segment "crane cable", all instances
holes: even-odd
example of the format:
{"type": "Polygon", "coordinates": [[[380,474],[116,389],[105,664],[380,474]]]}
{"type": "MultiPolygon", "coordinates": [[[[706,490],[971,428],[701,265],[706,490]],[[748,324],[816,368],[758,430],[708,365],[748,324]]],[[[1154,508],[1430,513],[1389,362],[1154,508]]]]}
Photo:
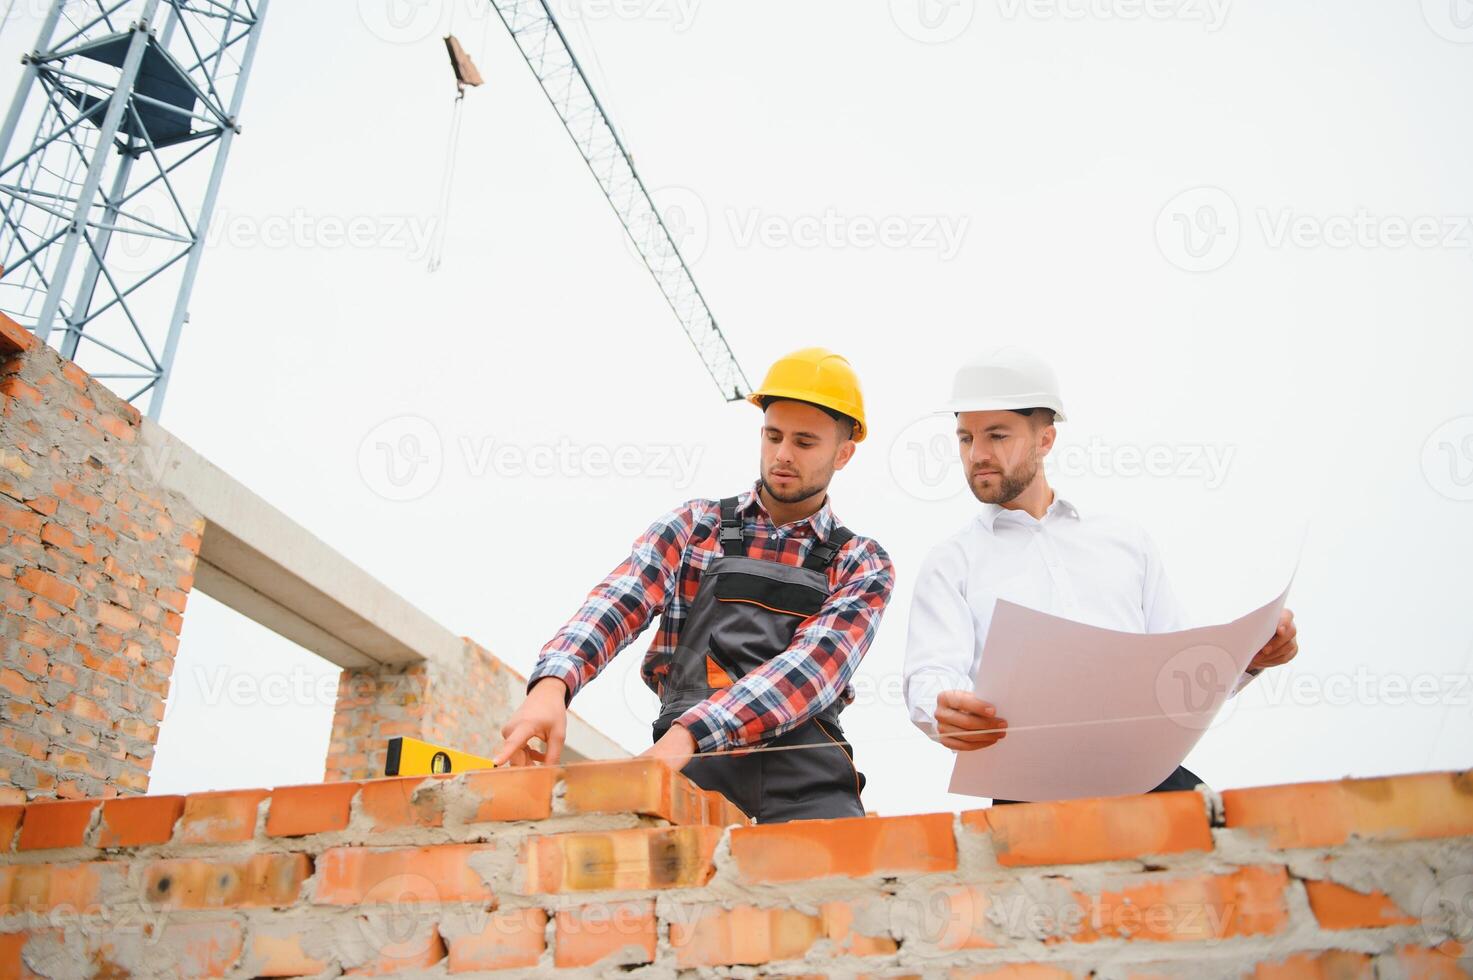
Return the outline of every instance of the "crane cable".
{"type": "MultiPolygon", "coordinates": [[[[439,191],[427,264],[427,272],[434,273],[443,264],[454,177],[458,156],[465,95],[468,87],[481,85],[483,81],[471,58],[460,45],[453,32],[457,3],[451,2],[445,42],[456,78],[457,94],[454,102],[444,170],[439,191]]],[[[483,32],[482,47],[483,58],[489,35],[490,17],[483,32]]]]}
{"type": "Polygon", "coordinates": [[[433,235],[428,260],[428,271],[433,274],[443,262],[447,226],[450,208],[450,198],[458,151],[465,92],[462,84],[454,103],[446,161],[439,193],[437,208],[434,218],[433,235]]]}

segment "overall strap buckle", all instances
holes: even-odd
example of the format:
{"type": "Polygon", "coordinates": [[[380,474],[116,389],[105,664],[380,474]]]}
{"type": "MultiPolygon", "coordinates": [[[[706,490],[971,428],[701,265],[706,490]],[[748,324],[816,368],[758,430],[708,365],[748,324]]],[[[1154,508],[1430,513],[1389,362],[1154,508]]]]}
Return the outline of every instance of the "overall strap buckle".
{"type": "Polygon", "coordinates": [[[721,521],[719,535],[719,540],[723,553],[727,557],[745,557],[746,548],[743,524],[737,512],[738,497],[728,497],[720,500],[720,511],[721,521]]]}
{"type": "Polygon", "coordinates": [[[855,535],[851,530],[842,525],[834,529],[826,540],[815,544],[809,552],[803,563],[804,568],[813,571],[825,571],[834,560],[839,552],[855,535]]]}

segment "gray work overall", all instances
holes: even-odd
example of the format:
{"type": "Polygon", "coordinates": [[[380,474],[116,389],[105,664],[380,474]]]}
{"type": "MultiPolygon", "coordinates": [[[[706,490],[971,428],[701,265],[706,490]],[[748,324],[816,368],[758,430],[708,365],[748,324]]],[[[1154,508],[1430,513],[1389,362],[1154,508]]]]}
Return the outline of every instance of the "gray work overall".
{"type": "MultiPolygon", "coordinates": [[[[736,512],[737,497],[721,500],[720,554],[704,571],[661,692],[661,712],[652,729],[657,741],[681,714],[786,651],[800,622],[817,612],[830,594],[827,568],[853,533],[837,526],[826,541],[815,543],[801,567],[747,557],[742,521],[736,512]]],[[[837,721],[842,705],[837,701],[797,727],[750,747],[820,746],[791,750],[711,756],[691,760],[681,771],[701,787],[719,792],[760,823],[865,815],[859,799],[866,779],[854,766],[852,752],[837,721]]]]}

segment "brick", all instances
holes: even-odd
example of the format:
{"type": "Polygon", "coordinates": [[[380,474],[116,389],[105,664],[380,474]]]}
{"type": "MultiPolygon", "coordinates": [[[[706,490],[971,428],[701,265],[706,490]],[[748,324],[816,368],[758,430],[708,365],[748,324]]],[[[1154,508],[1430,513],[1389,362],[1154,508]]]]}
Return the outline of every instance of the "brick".
{"type": "Polygon", "coordinates": [[[705,822],[705,805],[703,792],[686,778],[652,757],[569,767],[564,772],[564,804],[571,813],[632,813],[663,818],[673,823],[692,824],[705,822]]]}
{"type": "Polygon", "coordinates": [[[18,539],[23,536],[38,540],[44,523],[41,516],[29,507],[18,506],[7,500],[0,499],[0,526],[14,533],[18,539]]]}
{"type": "Polygon", "coordinates": [[[439,904],[464,901],[490,901],[494,897],[491,889],[473,867],[471,860],[492,850],[491,844],[455,844],[428,847],[384,850],[350,847],[331,848],[318,858],[314,901],[319,904],[335,905],[428,903],[439,904]]]}
{"type": "Polygon", "coordinates": [[[128,797],[104,801],[96,843],[98,847],[133,847],[165,843],[171,839],[175,824],[183,814],[185,803],[183,795],[128,797]]]}
{"type": "Polygon", "coordinates": [[[1351,839],[1407,840],[1473,835],[1473,770],[1460,773],[1434,773],[1223,791],[1227,827],[1248,830],[1265,837],[1273,846],[1283,848],[1326,847],[1342,844],[1351,839]]]}
{"type": "Polygon", "coordinates": [[[714,853],[722,831],[706,826],[622,830],[602,833],[571,833],[533,837],[524,843],[520,854],[523,893],[558,893],[616,889],[631,890],[702,886],[714,873],[714,853]]]}
{"type": "Polygon", "coordinates": [[[1173,792],[1128,797],[1014,805],[963,812],[961,819],[964,828],[991,833],[996,860],[1005,867],[1087,863],[1117,860],[1131,860],[1148,855],[1211,850],[1213,845],[1203,797],[1193,792],[1173,792]]]}
{"type": "Polygon", "coordinates": [[[531,820],[547,819],[551,814],[553,791],[561,770],[557,767],[531,766],[471,772],[459,777],[457,788],[477,801],[471,814],[466,818],[468,822],[531,820]]]}
{"type": "Polygon", "coordinates": [[[173,611],[180,613],[184,613],[187,602],[187,596],[181,591],[168,588],[159,588],[155,593],[156,597],[166,606],[173,611]]]}
{"type": "Polygon", "coordinates": [[[1288,875],[1284,868],[1252,866],[1225,875],[1151,875],[1136,884],[1091,895],[1075,893],[1082,921],[1069,938],[1078,943],[1117,938],[1156,942],[1219,940],[1234,937],[1279,933],[1289,921],[1286,894],[1288,875]]]}
{"type": "Polygon", "coordinates": [[[42,393],[36,388],[18,377],[12,376],[0,380],[0,395],[30,402],[35,405],[41,405],[44,400],[42,393]]]}
{"type": "Polygon", "coordinates": [[[589,905],[557,910],[555,924],[554,962],[557,967],[591,966],[596,964],[630,966],[654,962],[657,950],[658,930],[654,901],[639,901],[589,905]]]}
{"type": "Polygon", "coordinates": [[[349,825],[351,802],[360,785],[354,781],[286,787],[279,787],[273,790],[267,816],[266,833],[272,837],[290,837],[344,830],[349,825]]]}
{"type": "Polygon", "coordinates": [[[178,836],[181,843],[223,843],[247,841],[254,838],[259,804],[271,794],[268,790],[237,790],[192,794],[187,797],[178,836]]]}
{"type": "MultiPolygon", "coordinates": [[[[986,889],[977,885],[937,889],[935,898],[921,906],[922,932],[938,949],[948,951],[995,948],[998,944],[988,917],[992,899],[986,889]]],[[[1013,909],[1013,896],[1007,896],[1004,914],[1013,909]]]]}
{"type": "Polygon", "coordinates": [[[1415,924],[1420,920],[1403,912],[1390,897],[1379,891],[1363,893],[1328,880],[1309,880],[1304,883],[1311,908],[1321,928],[1336,930],[1415,924]]]}
{"type": "Polygon", "coordinates": [[[89,563],[96,563],[98,558],[95,546],[90,542],[80,542],[72,532],[54,523],[48,523],[43,527],[41,539],[44,543],[60,548],[65,551],[76,556],[89,563]]]}
{"type": "Polygon", "coordinates": [[[302,932],[293,930],[289,923],[268,925],[258,924],[253,926],[245,965],[249,976],[275,978],[308,976],[325,972],[331,965],[330,961],[310,955],[302,932]]]}
{"type": "Polygon", "coordinates": [[[39,341],[25,328],[5,314],[0,313],[0,352],[10,353],[15,352],[25,352],[39,345],[39,341]]]}
{"type": "Polygon", "coordinates": [[[95,702],[75,694],[71,694],[57,706],[60,710],[81,719],[106,726],[110,724],[111,720],[106,710],[95,702]]]}
{"type": "Polygon", "coordinates": [[[38,688],[17,671],[6,668],[0,670],[0,687],[24,701],[30,702],[40,700],[38,688]]]}
{"type": "Polygon", "coordinates": [[[0,934],[0,976],[28,980],[39,976],[28,968],[23,959],[23,952],[26,945],[35,933],[27,932],[0,934]]]}
{"type": "Polygon", "coordinates": [[[372,976],[405,974],[415,976],[446,959],[446,948],[443,938],[434,926],[423,926],[407,939],[397,939],[399,928],[398,924],[390,924],[381,931],[386,940],[377,946],[371,959],[345,972],[344,976],[372,976]]]}
{"type": "Polygon", "coordinates": [[[452,973],[536,966],[545,950],[545,931],[548,915],[542,908],[528,908],[497,912],[490,915],[483,929],[449,938],[448,970],[452,973]]]}
{"type": "Polygon", "coordinates": [[[97,617],[99,622],[121,633],[125,633],[139,628],[140,622],[138,617],[124,608],[109,602],[98,603],[98,612],[97,617]]]}
{"type": "Polygon", "coordinates": [[[163,909],[196,909],[281,907],[293,904],[299,896],[302,884],[311,873],[311,862],[305,854],[258,854],[239,861],[180,859],[157,861],[147,867],[144,873],[144,896],[151,906],[163,909]]]}
{"type": "Polygon", "coordinates": [[[0,866],[0,914],[8,915],[23,912],[41,913],[62,909],[76,914],[97,909],[103,872],[117,869],[106,861],[64,865],[34,864],[0,866]]]}
{"type": "Polygon", "coordinates": [[[69,609],[74,608],[80,592],[76,587],[60,580],[54,576],[35,568],[29,568],[17,574],[16,583],[36,595],[69,609]]]}
{"type": "Polygon", "coordinates": [[[785,882],[836,875],[856,878],[902,872],[927,873],[954,870],[958,862],[951,814],[929,814],[917,816],[815,820],[734,828],[731,832],[731,852],[741,880],[749,882],[785,882]]]}
{"type": "Polygon", "coordinates": [[[121,419],[106,414],[97,418],[97,424],[104,430],[119,440],[130,442],[134,441],[136,437],[136,432],[133,426],[121,419]]]}
{"type": "Polygon", "coordinates": [[[90,377],[72,361],[63,361],[61,366],[62,370],[62,376],[78,390],[85,390],[90,377]]]}
{"type": "Polygon", "coordinates": [[[776,961],[803,958],[820,938],[829,941],[832,955],[889,955],[899,948],[892,938],[856,935],[853,908],[845,902],[826,902],[815,916],[790,908],[762,908],[750,906],[711,909],[694,916],[681,916],[671,921],[670,940],[680,967],[736,965],[758,965],[776,961]]]}
{"type": "Polygon", "coordinates": [[[789,908],[755,908],[747,905],[731,909],[713,909],[689,922],[673,921],[670,928],[670,942],[675,951],[677,966],[682,968],[730,965],[759,965],[777,961],[802,958],[823,933],[820,917],[789,908]]]}
{"type": "Polygon", "coordinates": [[[1257,964],[1252,975],[1255,980],[1373,980],[1375,973],[1370,956],[1338,949],[1319,953],[1303,953],[1280,960],[1257,964]]]}
{"type": "Polygon", "coordinates": [[[438,778],[417,776],[371,780],[361,783],[359,794],[359,806],[371,829],[378,831],[442,826],[443,820],[443,799],[439,791],[442,780],[438,778]]]}
{"type": "Polygon", "coordinates": [[[0,467],[14,473],[23,479],[29,479],[34,473],[34,468],[23,458],[17,454],[0,450],[0,467]]]}
{"type": "Polygon", "coordinates": [[[86,832],[100,803],[95,800],[58,802],[37,802],[28,807],[17,846],[17,850],[33,850],[84,846],[86,832]]]}
{"type": "Polygon", "coordinates": [[[22,823],[26,810],[25,805],[5,805],[0,807],[0,853],[10,852],[13,848],[17,831],[22,823]]]}

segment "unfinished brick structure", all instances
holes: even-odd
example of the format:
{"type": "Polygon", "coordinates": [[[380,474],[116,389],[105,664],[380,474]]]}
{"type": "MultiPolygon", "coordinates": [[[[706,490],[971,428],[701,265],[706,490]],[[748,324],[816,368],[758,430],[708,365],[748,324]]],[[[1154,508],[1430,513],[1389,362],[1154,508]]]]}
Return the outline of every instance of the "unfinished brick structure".
{"type": "Polygon", "coordinates": [[[1185,793],[1009,807],[960,813],[745,826],[728,804],[650,759],[197,795],[40,803],[0,808],[1,976],[319,976],[354,975],[641,976],[973,977],[1452,977],[1469,975],[1473,916],[1473,774],[1434,774],[1233,791],[1216,796],[1185,793]]]}
{"type": "MultiPolygon", "coordinates": [[[[392,735],[411,735],[486,754],[499,742],[499,720],[511,711],[526,681],[480,645],[435,623],[186,446],[24,329],[0,314],[0,589],[4,602],[0,672],[0,803],[43,798],[105,797],[145,792],[190,593],[195,587],[343,668],[325,779],[364,778],[382,774],[386,741],[392,735]]],[[[624,756],[619,747],[574,717],[569,733],[572,758],[624,756]]]]}
{"type": "Polygon", "coordinates": [[[205,522],[184,500],[161,490],[141,454],[138,411],[0,314],[0,410],[5,438],[0,448],[0,584],[4,597],[4,661],[0,668],[0,799],[13,802],[41,796],[104,796],[145,790],[205,522]]]}
{"type": "Polygon", "coordinates": [[[499,727],[483,720],[507,717],[515,708],[525,687],[525,678],[468,637],[464,637],[464,655],[450,664],[422,663],[396,668],[343,670],[340,679],[325,778],[329,781],[372,778],[384,772],[387,741],[393,736],[410,736],[475,754],[488,755],[500,744],[499,727]]]}

